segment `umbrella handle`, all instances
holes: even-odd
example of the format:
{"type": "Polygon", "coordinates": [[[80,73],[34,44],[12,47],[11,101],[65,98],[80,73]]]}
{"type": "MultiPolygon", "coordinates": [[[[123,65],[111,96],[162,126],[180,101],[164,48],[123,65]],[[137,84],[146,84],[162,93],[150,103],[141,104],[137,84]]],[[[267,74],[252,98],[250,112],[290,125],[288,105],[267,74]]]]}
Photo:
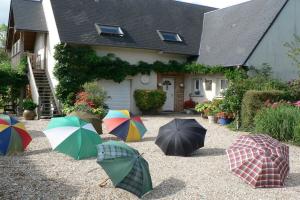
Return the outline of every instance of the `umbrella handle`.
{"type": "Polygon", "coordinates": [[[106,179],[98,185],[101,187],[105,187],[107,184],[107,180],[108,182],[109,178],[106,178],[106,179]]]}

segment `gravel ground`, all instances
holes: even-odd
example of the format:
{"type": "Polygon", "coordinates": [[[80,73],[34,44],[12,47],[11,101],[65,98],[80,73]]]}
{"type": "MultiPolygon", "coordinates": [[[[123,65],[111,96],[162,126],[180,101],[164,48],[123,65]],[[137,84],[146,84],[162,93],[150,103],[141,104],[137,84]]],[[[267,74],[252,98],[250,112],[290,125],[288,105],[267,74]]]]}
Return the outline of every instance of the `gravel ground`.
{"type": "MultiPolygon", "coordinates": [[[[209,125],[206,120],[195,117],[208,130],[205,143],[205,147],[197,151],[193,157],[166,157],[154,143],[156,137],[160,126],[172,120],[175,116],[156,116],[154,117],[143,117],[143,121],[149,130],[142,142],[134,143],[129,143],[129,145],[139,150],[140,153],[144,153],[143,157],[148,161],[150,168],[154,190],[143,197],[143,199],[252,199],[300,199],[300,147],[290,146],[290,163],[291,169],[290,174],[286,182],[286,187],[274,189],[252,189],[252,188],[230,173],[225,150],[241,133],[236,133],[218,125],[209,125]]],[[[0,199],[114,199],[137,199],[135,196],[121,189],[115,189],[109,180],[107,187],[101,188],[98,186],[101,181],[108,177],[96,162],[94,158],[86,160],[77,161],[62,154],[51,151],[50,145],[47,139],[41,131],[45,128],[48,122],[47,120],[42,120],[38,121],[26,121],[26,126],[34,139],[26,152],[12,157],[0,157],[0,175],[1,179],[0,190],[0,199]]],[[[102,138],[107,139],[112,138],[112,135],[104,134],[102,138]]],[[[176,116],[183,118],[187,116],[176,116]]]]}

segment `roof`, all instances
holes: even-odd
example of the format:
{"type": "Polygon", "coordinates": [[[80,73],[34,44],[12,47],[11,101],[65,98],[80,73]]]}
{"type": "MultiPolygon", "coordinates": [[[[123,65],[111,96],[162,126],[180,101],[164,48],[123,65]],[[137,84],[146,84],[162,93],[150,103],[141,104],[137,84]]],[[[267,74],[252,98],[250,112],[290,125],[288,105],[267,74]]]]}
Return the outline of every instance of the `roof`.
{"type": "Polygon", "coordinates": [[[204,25],[200,47],[199,57],[197,62],[202,64],[211,65],[233,66],[244,65],[263,37],[287,2],[287,0],[253,0],[248,2],[247,2],[205,14],[204,21],[204,25]]]}
{"type": "Polygon", "coordinates": [[[103,45],[119,47],[138,48],[156,50],[171,53],[175,53],[189,55],[198,55],[201,36],[204,13],[210,11],[214,10],[214,8],[204,6],[196,5],[169,0],[75,0],[51,0],[53,10],[61,42],[74,44],[93,45],[103,45]],[[124,33],[124,37],[118,37],[99,35],[95,27],[95,23],[106,25],[116,25],[121,27],[124,33]],[[183,43],[175,42],[166,42],[161,40],[156,30],[168,31],[178,33],[183,39],[183,43]]]}
{"type": "Polygon", "coordinates": [[[46,22],[42,5],[42,1],[22,0],[12,0],[11,3],[11,7],[14,19],[15,29],[20,30],[36,31],[45,32],[47,31],[47,26],[46,22]]]}

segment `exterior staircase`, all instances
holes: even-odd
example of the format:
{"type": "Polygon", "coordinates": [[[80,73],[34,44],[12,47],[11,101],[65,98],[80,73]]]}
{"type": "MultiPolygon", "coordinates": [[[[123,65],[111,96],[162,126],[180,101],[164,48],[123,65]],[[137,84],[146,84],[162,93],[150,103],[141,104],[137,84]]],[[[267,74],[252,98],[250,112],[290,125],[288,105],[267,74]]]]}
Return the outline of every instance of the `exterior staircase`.
{"type": "Polygon", "coordinates": [[[39,118],[46,119],[46,118],[50,118],[54,116],[58,116],[60,114],[57,108],[51,89],[50,84],[46,75],[46,74],[45,70],[41,69],[33,69],[34,78],[35,80],[38,91],[39,97],[39,106],[38,110],[39,114],[39,118]]]}

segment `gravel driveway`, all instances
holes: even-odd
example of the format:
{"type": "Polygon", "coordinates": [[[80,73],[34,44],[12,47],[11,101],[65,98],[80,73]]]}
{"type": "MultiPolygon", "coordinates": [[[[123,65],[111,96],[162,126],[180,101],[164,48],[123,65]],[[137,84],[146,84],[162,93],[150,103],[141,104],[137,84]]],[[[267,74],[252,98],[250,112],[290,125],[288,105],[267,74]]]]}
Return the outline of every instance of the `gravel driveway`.
{"type": "MultiPolygon", "coordinates": [[[[300,199],[300,147],[290,146],[290,163],[291,169],[290,174],[286,182],[286,187],[274,189],[253,189],[249,186],[245,184],[238,178],[231,174],[229,170],[225,149],[242,133],[236,133],[218,125],[210,125],[206,120],[196,117],[197,120],[208,130],[205,143],[205,147],[196,152],[194,156],[190,157],[166,157],[154,143],[156,137],[160,126],[172,120],[175,116],[142,117],[145,124],[149,131],[142,142],[133,143],[129,143],[129,145],[139,150],[140,153],[144,153],[143,157],[149,162],[154,190],[142,198],[145,199],[238,199],[300,199]]],[[[34,139],[25,153],[12,157],[0,157],[0,175],[1,179],[0,190],[0,199],[114,199],[137,199],[135,196],[123,190],[114,188],[110,181],[105,188],[101,188],[97,185],[108,176],[105,173],[96,162],[95,158],[86,160],[77,161],[62,154],[56,152],[52,152],[47,139],[41,131],[46,127],[48,121],[44,120],[38,121],[26,121],[26,126],[34,139]]],[[[112,138],[112,135],[104,134],[103,138],[107,139],[112,138]]],[[[187,118],[183,115],[175,117],[187,118]]]]}

